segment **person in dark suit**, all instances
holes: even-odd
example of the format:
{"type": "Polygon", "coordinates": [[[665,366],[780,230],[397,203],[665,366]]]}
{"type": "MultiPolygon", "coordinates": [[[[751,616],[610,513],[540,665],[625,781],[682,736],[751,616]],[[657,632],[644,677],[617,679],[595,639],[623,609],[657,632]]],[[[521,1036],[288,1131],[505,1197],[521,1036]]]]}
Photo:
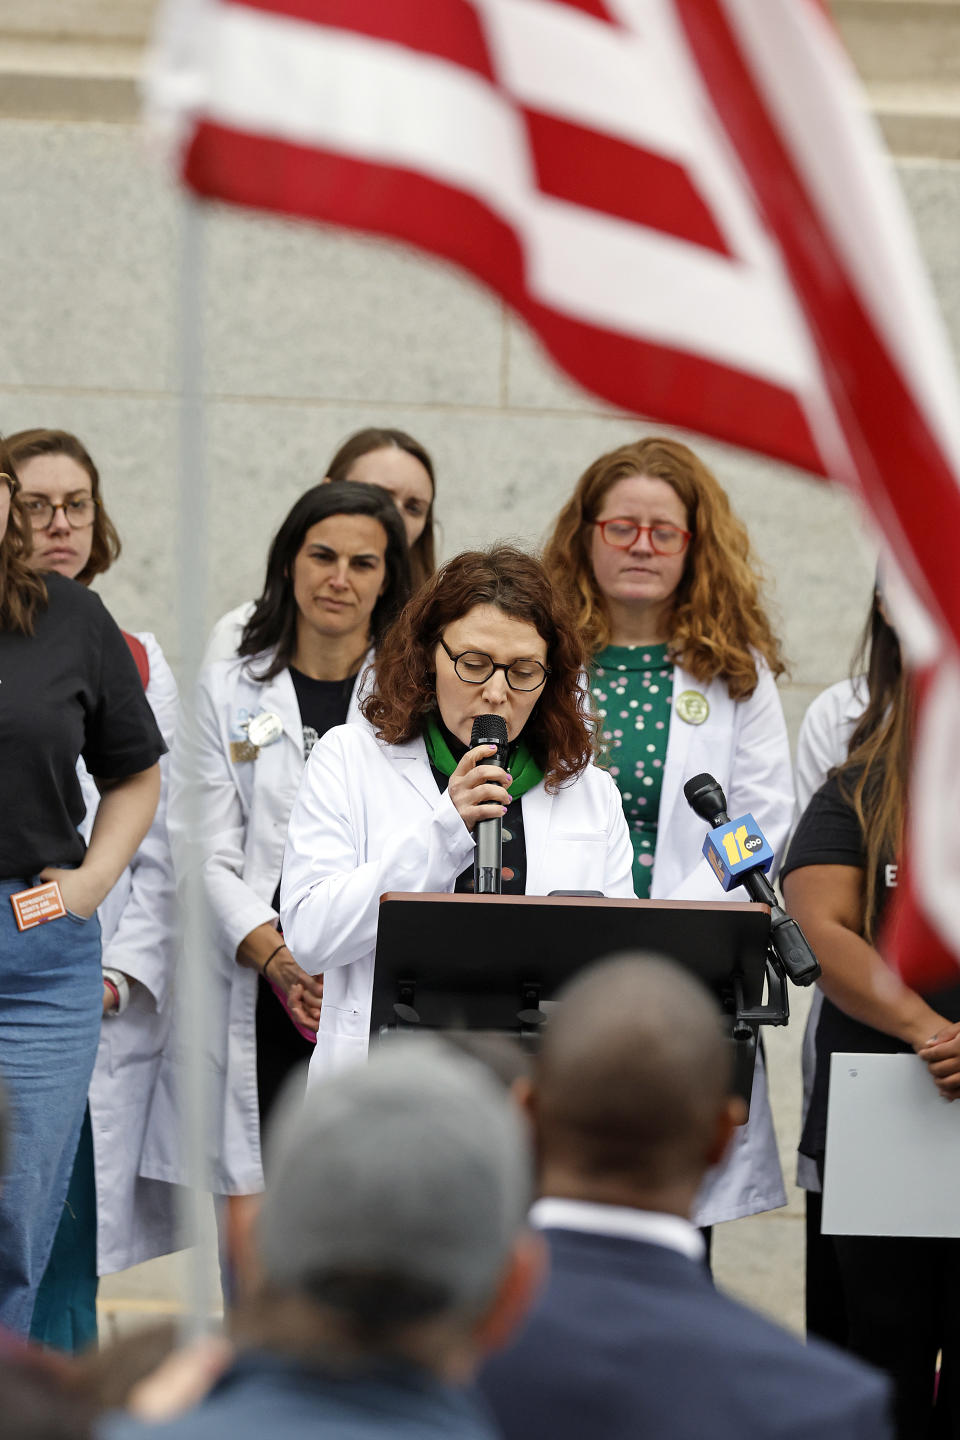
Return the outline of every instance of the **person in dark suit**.
{"type": "Polygon", "coordinates": [[[552,1015],[528,1096],[536,1142],[541,1197],[531,1219],[546,1234],[551,1256],[550,1279],[512,1345],[483,1367],[478,1383],[507,1440],[794,1440],[884,1440],[891,1435],[888,1386],[878,1374],[819,1343],[803,1344],[784,1330],[716,1290],[704,1262],[703,1240],[688,1218],[704,1173],[723,1155],[743,1103],[730,1097],[731,1058],[719,1011],[698,981],[666,961],[637,957],[596,964],[571,984],[552,1015]]]}

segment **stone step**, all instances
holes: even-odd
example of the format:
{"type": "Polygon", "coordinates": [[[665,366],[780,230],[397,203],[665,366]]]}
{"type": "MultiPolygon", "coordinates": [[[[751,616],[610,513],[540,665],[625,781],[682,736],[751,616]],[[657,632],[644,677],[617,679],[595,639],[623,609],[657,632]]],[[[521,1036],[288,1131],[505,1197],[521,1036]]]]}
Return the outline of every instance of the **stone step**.
{"type": "Polygon", "coordinates": [[[894,83],[937,86],[953,83],[960,84],[960,0],[829,0],[829,6],[841,35],[859,73],[867,85],[894,83]]]}
{"type": "Polygon", "coordinates": [[[157,6],[157,0],[27,0],[0,0],[0,31],[3,35],[55,40],[74,39],[94,41],[122,39],[142,44],[157,6]]]}
{"type": "MultiPolygon", "coordinates": [[[[0,0],[0,117],[136,123],[141,109],[137,84],[153,0],[31,0],[31,6],[18,6],[14,0],[0,0]]],[[[867,88],[867,99],[895,156],[960,160],[960,0],[832,0],[831,10],[867,88]]]]}
{"type": "Polygon", "coordinates": [[[868,86],[868,96],[871,108],[880,125],[887,145],[893,154],[900,158],[929,158],[947,161],[960,161],[960,83],[948,86],[928,87],[895,84],[868,86]]]}
{"type": "Polygon", "coordinates": [[[140,99],[137,84],[142,63],[143,45],[138,38],[100,40],[0,35],[0,117],[13,118],[133,122],[139,117],[140,99]]]}

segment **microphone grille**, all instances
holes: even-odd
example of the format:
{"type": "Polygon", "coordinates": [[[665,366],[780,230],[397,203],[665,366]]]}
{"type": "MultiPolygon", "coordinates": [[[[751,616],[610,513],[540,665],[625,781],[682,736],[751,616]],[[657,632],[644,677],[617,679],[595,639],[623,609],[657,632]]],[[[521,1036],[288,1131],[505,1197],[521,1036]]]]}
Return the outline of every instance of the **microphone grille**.
{"type": "Polygon", "coordinates": [[[702,773],[686,781],[683,787],[684,795],[688,803],[697,815],[715,825],[719,816],[725,816],[726,808],[726,801],[722,788],[714,777],[708,773],[702,773]]]}
{"type": "Polygon", "coordinates": [[[477,716],[473,723],[471,735],[471,748],[484,744],[495,744],[499,747],[506,747],[508,743],[508,735],[506,723],[502,716],[497,715],[477,716]]]}
{"type": "Polygon", "coordinates": [[[708,773],[701,773],[689,779],[684,783],[683,790],[688,803],[692,803],[694,797],[706,789],[718,788],[718,782],[708,773]]]}

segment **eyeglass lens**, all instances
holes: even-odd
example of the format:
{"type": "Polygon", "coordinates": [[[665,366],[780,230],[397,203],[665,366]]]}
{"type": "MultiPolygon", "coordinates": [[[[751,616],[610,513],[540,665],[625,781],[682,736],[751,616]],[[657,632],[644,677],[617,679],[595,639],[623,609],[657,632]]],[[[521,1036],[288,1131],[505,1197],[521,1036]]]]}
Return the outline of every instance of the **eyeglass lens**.
{"type": "Polygon", "coordinates": [[[613,519],[605,521],[597,522],[604,540],[615,548],[629,549],[637,540],[641,533],[646,532],[649,536],[651,548],[657,553],[665,555],[679,554],[683,551],[689,538],[686,532],[678,527],[668,524],[652,526],[643,526],[627,519],[613,519]]]}
{"type": "Polygon", "coordinates": [[[29,496],[23,499],[23,507],[27,514],[34,529],[46,529],[53,521],[56,511],[62,509],[69,526],[74,529],[85,528],[93,523],[95,511],[95,503],[91,496],[76,496],[56,505],[43,497],[29,496]]]}
{"type": "Polygon", "coordinates": [[[518,660],[508,666],[494,662],[491,657],[482,652],[465,652],[457,657],[451,656],[458,677],[466,683],[482,684],[498,669],[504,670],[508,685],[516,691],[530,691],[539,688],[547,678],[547,670],[541,663],[531,660],[518,660]]]}

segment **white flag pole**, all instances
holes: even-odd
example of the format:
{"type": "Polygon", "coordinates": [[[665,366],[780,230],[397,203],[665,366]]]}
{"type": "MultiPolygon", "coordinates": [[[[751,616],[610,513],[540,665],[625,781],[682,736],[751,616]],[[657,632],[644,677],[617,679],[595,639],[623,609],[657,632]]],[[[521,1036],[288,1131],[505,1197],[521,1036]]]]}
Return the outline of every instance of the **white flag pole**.
{"type": "MultiPolygon", "coordinates": [[[[180,201],[179,330],[180,392],[179,423],[179,564],[177,593],[184,727],[191,728],[197,681],[205,645],[209,564],[209,511],[205,467],[205,435],[203,390],[204,206],[184,189],[180,201]]],[[[185,1233],[195,1238],[195,1247],[184,1252],[185,1329],[189,1337],[206,1332],[216,1305],[216,1256],[210,1243],[210,1185],[208,1140],[212,1098],[204,1032],[211,1012],[211,922],[199,865],[189,864],[179,886],[180,933],[177,1023],[184,1059],[179,1092],[180,1117],[191,1185],[184,1190],[182,1221],[185,1233]]],[[[191,775],[183,797],[183,823],[190,841],[197,835],[201,821],[199,787],[191,775]]],[[[195,755],[195,747],[187,746],[184,753],[195,755]]]]}

